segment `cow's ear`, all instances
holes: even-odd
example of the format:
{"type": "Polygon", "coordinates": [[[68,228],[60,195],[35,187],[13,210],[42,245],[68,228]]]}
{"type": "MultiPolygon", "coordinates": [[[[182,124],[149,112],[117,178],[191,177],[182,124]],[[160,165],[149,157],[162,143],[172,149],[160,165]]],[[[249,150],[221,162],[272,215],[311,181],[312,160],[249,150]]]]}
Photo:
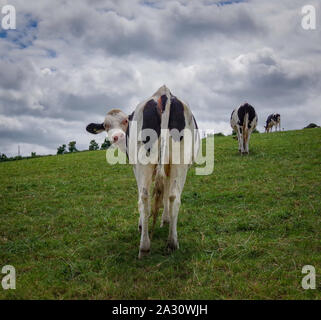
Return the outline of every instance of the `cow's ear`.
{"type": "Polygon", "coordinates": [[[128,120],[131,121],[132,121],[132,120],[134,116],[134,112],[133,112],[128,116],[128,120]]]}
{"type": "Polygon", "coordinates": [[[99,124],[95,123],[90,123],[86,128],[86,129],[89,133],[96,134],[100,133],[104,131],[105,131],[104,123],[99,124]]]}

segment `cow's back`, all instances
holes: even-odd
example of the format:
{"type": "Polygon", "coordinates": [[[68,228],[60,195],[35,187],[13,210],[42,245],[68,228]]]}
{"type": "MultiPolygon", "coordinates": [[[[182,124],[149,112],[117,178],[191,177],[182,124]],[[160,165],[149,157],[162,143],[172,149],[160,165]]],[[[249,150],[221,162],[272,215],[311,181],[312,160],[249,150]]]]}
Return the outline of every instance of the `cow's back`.
{"type": "Polygon", "coordinates": [[[243,104],[245,105],[240,106],[238,110],[237,109],[238,120],[238,124],[241,126],[243,126],[245,115],[248,114],[248,123],[250,124],[255,119],[256,115],[255,108],[247,103],[243,104]]]}

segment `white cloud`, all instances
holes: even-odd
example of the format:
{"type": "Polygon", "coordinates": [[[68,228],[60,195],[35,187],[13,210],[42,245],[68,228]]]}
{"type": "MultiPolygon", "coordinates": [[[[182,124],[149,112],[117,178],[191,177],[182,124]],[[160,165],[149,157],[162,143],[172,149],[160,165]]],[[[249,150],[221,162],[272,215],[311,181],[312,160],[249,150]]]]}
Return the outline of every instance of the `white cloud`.
{"type": "MultiPolygon", "coordinates": [[[[88,148],[89,142],[93,138],[102,142],[105,136],[91,136],[84,130],[88,122],[102,121],[109,108],[119,107],[128,113],[140,102],[165,83],[175,95],[188,102],[201,128],[211,128],[226,134],[230,132],[229,120],[231,111],[246,100],[257,109],[261,131],[268,114],[278,111],[282,116],[282,126],[286,129],[301,128],[311,122],[321,123],[321,95],[320,34],[321,26],[317,22],[317,30],[311,32],[301,29],[301,14],[302,0],[271,1],[267,0],[255,0],[217,6],[218,1],[155,1],[104,1],[100,0],[88,1],[33,1],[11,0],[17,11],[17,30],[0,37],[0,151],[11,155],[16,154],[18,144],[23,145],[22,151],[28,154],[32,151],[56,153],[57,146],[75,139],[79,148],[88,148]]],[[[311,4],[316,6],[317,12],[321,12],[320,2],[312,0],[311,4]]]]}

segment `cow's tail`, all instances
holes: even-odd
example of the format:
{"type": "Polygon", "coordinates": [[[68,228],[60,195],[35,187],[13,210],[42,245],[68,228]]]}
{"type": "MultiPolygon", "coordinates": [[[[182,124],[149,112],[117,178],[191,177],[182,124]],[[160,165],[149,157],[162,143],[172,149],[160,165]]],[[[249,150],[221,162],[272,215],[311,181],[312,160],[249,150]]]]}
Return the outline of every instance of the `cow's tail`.
{"type": "Polygon", "coordinates": [[[171,102],[171,94],[169,90],[166,86],[164,86],[160,89],[162,90],[161,95],[158,100],[158,105],[165,108],[162,108],[163,112],[161,114],[161,127],[160,146],[160,150],[159,148],[160,153],[158,166],[157,170],[157,174],[162,177],[166,177],[165,168],[165,164],[169,164],[169,121],[171,102]],[[162,105],[163,101],[161,97],[165,95],[167,99],[166,100],[165,106],[162,105]]]}
{"type": "Polygon", "coordinates": [[[244,117],[243,124],[243,144],[244,148],[248,139],[248,128],[249,114],[247,113],[246,112],[244,117]]]}
{"type": "Polygon", "coordinates": [[[158,103],[157,107],[161,115],[161,130],[158,162],[156,170],[155,183],[153,195],[154,201],[152,207],[151,213],[153,217],[153,224],[151,230],[151,237],[152,239],[154,230],[159,209],[162,205],[164,193],[164,186],[166,175],[165,169],[165,165],[169,163],[169,121],[171,101],[171,94],[168,88],[165,85],[159,89],[155,95],[158,99],[158,103]]]}

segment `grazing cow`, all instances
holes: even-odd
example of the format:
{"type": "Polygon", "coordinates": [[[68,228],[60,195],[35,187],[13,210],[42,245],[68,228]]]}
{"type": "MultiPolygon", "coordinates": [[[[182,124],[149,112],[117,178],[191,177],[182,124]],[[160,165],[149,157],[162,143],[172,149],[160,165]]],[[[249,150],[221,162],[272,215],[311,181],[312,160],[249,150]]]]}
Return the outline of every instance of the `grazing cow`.
{"type": "Polygon", "coordinates": [[[252,131],[255,129],[258,121],[258,117],[253,107],[247,103],[246,103],[241,106],[233,111],[231,115],[230,123],[232,128],[237,134],[238,141],[239,145],[239,151],[243,154],[249,154],[249,142],[252,131]]]}
{"type": "Polygon", "coordinates": [[[274,114],[269,115],[267,119],[265,128],[265,132],[268,133],[269,133],[271,129],[271,132],[274,125],[275,127],[275,131],[277,131],[277,127],[279,126],[279,131],[281,131],[281,125],[280,118],[280,114],[278,114],[274,113],[274,114]]]}
{"type": "Polygon", "coordinates": [[[104,122],[100,124],[91,123],[86,127],[87,131],[95,134],[106,130],[113,144],[126,152],[129,162],[140,154],[142,149],[144,154],[151,156],[156,154],[156,161],[152,163],[142,163],[138,160],[133,165],[134,172],[138,187],[138,204],[140,215],[138,227],[141,234],[139,253],[139,259],[150,252],[150,239],[148,231],[148,219],[151,213],[154,217],[154,224],[159,208],[164,207],[161,223],[161,228],[165,223],[169,223],[168,249],[174,250],[179,247],[177,236],[177,221],[181,200],[181,195],[185,182],[187,172],[198,152],[200,144],[200,139],[196,122],[187,104],[174,96],[166,86],[163,86],[148,99],[138,105],[132,114],[128,116],[120,110],[114,109],[108,112],[104,122]],[[174,154],[178,151],[178,161],[174,161],[174,154]],[[151,193],[151,187],[154,180],[154,187],[153,193],[151,193]],[[185,153],[189,155],[186,162],[184,158],[185,153]],[[151,208],[151,196],[154,200],[151,208]]]}

